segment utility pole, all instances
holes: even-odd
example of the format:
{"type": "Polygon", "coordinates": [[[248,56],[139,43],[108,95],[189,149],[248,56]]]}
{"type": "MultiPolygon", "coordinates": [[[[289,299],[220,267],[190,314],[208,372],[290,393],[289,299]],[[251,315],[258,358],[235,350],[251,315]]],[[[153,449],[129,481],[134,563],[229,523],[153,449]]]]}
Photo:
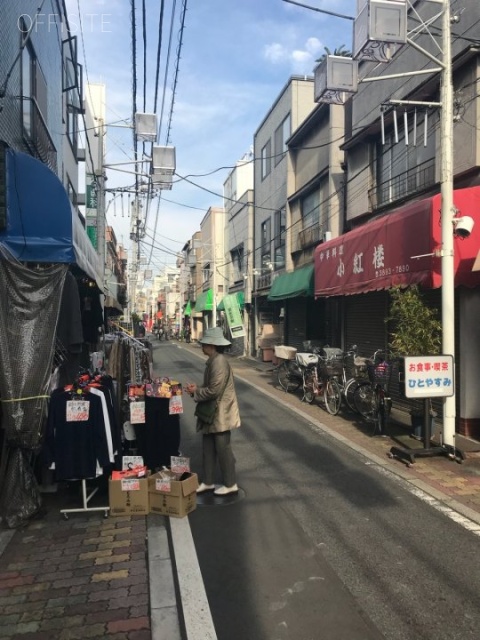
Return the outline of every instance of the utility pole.
{"type": "MultiPolygon", "coordinates": [[[[455,321],[454,298],[454,231],[453,220],[455,213],[453,198],[453,104],[452,60],[451,47],[451,19],[450,0],[443,0],[442,32],[443,42],[443,68],[441,76],[441,100],[442,106],[440,110],[441,122],[441,220],[442,242],[441,267],[442,279],[442,313],[443,335],[442,349],[444,354],[452,356],[455,367],[455,321]]],[[[456,414],[456,406],[455,395],[444,398],[443,425],[443,445],[454,446],[456,414]]]]}
{"type": "Polygon", "coordinates": [[[105,197],[105,170],[104,166],[105,146],[105,123],[103,118],[98,118],[98,157],[97,159],[98,167],[95,172],[97,183],[97,250],[100,261],[100,272],[102,283],[102,287],[105,283],[105,271],[106,255],[105,244],[106,240],[105,197]]]}

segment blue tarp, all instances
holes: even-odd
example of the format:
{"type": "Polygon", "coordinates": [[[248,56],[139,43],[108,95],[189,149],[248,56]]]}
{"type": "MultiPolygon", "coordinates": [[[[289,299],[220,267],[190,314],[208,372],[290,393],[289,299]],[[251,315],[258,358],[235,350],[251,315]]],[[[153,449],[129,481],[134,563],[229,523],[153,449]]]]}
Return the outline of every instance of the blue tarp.
{"type": "Polygon", "coordinates": [[[0,244],[7,248],[21,262],[76,264],[84,273],[97,282],[98,288],[103,289],[99,258],[59,178],[45,164],[25,153],[6,149],[6,184],[7,224],[5,230],[0,231],[0,244]]]}

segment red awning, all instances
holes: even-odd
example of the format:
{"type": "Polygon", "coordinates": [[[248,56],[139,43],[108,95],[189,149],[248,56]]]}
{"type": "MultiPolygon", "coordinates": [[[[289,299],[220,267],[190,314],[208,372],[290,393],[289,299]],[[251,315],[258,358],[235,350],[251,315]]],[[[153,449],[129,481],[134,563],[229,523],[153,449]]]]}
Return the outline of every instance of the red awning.
{"type": "MultiPolygon", "coordinates": [[[[441,227],[440,223],[441,195],[436,196],[410,204],[332,240],[319,245],[315,251],[315,297],[354,294],[416,284],[429,288],[441,287],[441,258],[429,255],[441,248],[441,227]]],[[[480,249],[480,186],[454,191],[454,204],[460,215],[468,215],[475,219],[475,225],[469,238],[462,240],[455,237],[455,285],[480,286],[480,272],[472,272],[473,264],[480,249]]]]}

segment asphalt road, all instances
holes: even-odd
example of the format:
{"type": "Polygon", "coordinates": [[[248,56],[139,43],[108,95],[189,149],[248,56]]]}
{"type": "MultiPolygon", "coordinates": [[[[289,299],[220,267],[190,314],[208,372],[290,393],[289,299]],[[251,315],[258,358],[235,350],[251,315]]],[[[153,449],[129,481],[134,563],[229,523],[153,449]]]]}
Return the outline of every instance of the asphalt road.
{"type": "MultiPolygon", "coordinates": [[[[480,635],[480,561],[479,538],[411,493],[408,485],[366,458],[331,438],[318,424],[306,420],[245,383],[236,380],[243,425],[232,437],[241,491],[237,501],[201,504],[190,516],[190,523],[218,640],[372,640],[382,638],[390,640],[476,640],[480,635]]],[[[181,380],[201,382],[204,365],[201,359],[174,343],[159,343],[153,350],[157,371],[181,380]]],[[[195,434],[194,403],[186,396],[181,424],[183,453],[190,456],[192,470],[201,472],[201,436],[195,434]]]]}

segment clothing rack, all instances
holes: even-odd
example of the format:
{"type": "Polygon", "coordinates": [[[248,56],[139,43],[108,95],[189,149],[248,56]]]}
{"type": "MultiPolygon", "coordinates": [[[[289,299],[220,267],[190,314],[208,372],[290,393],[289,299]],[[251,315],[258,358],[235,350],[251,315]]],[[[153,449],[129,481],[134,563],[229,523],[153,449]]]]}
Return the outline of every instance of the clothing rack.
{"type": "Polygon", "coordinates": [[[82,478],[81,482],[82,492],[82,507],[66,509],[61,509],[60,511],[63,515],[66,520],[68,520],[68,514],[71,513],[87,512],[98,511],[104,511],[104,517],[107,518],[109,514],[110,508],[109,506],[89,507],[88,503],[98,491],[99,487],[95,487],[88,496],[87,493],[86,480],[82,478]]]}

